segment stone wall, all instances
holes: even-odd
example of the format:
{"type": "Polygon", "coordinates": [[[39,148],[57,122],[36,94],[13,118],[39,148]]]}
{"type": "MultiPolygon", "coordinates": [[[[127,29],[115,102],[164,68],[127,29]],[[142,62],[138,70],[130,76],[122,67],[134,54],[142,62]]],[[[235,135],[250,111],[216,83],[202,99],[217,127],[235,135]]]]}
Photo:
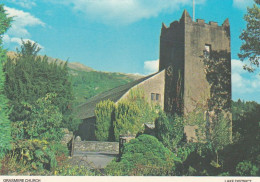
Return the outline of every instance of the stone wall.
{"type": "Polygon", "coordinates": [[[74,134],[73,136],[73,132],[72,132],[65,128],[64,130],[63,128],[64,134],[64,135],[62,139],[61,138],[61,142],[63,145],[67,145],[73,140],[74,134]]]}
{"type": "Polygon", "coordinates": [[[132,89],[140,89],[144,91],[144,94],[147,99],[149,100],[146,100],[150,103],[156,103],[160,105],[163,110],[164,106],[164,101],[165,77],[165,70],[162,70],[150,78],[138,84],[132,88],[122,96],[119,100],[119,101],[123,99],[127,99],[127,98],[129,94],[132,89]],[[151,95],[152,93],[157,94],[161,95],[160,96],[159,100],[151,100],[151,95]]]}
{"type": "Polygon", "coordinates": [[[185,37],[184,26],[185,25],[183,20],[185,17],[184,14],[180,21],[175,21],[171,23],[169,27],[167,27],[163,24],[161,29],[160,44],[160,55],[159,70],[166,69],[165,80],[165,92],[164,107],[164,111],[168,113],[179,113],[180,107],[179,109],[180,101],[183,99],[179,96],[183,95],[184,83],[183,72],[184,74],[184,60],[185,48],[184,41],[185,37]]]}
{"type": "MultiPolygon", "coordinates": [[[[185,22],[185,47],[184,88],[184,104],[185,108],[184,113],[188,113],[192,111],[197,107],[198,107],[198,103],[203,106],[207,106],[209,110],[211,110],[209,100],[213,99],[213,95],[218,94],[223,94],[220,92],[224,91],[225,95],[229,95],[229,98],[221,98],[222,100],[227,99],[231,100],[231,68],[230,45],[229,24],[227,19],[221,26],[214,22],[205,23],[204,20],[197,20],[197,22],[193,22],[188,16],[185,22]],[[214,59],[213,64],[207,64],[204,53],[205,49],[205,45],[210,47],[209,59],[214,59]],[[221,86],[226,90],[219,90],[220,88],[216,90],[212,89],[212,85],[216,85],[221,82],[216,80],[224,79],[230,83],[228,84],[221,83],[221,86]],[[207,69],[214,70],[209,73],[207,69]],[[221,64],[223,69],[220,69],[221,64]]],[[[221,102],[216,100],[213,102],[221,102]]]]}
{"type": "Polygon", "coordinates": [[[91,141],[79,141],[75,140],[74,147],[74,153],[85,152],[96,152],[113,153],[119,153],[119,142],[109,142],[91,141]]]}

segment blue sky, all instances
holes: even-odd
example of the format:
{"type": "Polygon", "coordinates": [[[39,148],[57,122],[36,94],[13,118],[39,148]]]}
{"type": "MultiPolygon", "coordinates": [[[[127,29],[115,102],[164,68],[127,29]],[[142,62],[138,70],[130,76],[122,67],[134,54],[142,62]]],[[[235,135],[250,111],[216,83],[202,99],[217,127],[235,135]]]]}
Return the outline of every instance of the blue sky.
{"type": "MultiPolygon", "coordinates": [[[[29,39],[38,43],[42,49],[40,53],[72,62],[79,62],[98,70],[116,72],[147,74],[154,72],[158,69],[159,45],[159,40],[161,25],[163,21],[167,26],[172,22],[180,18],[184,9],[188,10],[192,17],[192,0],[4,0],[5,8],[9,16],[15,16],[12,26],[3,37],[5,49],[14,50],[21,42],[21,37],[25,40],[29,39]]],[[[242,69],[243,63],[239,61],[237,56],[241,43],[239,36],[246,25],[242,17],[246,12],[246,7],[253,5],[253,0],[196,0],[196,18],[203,19],[207,22],[214,21],[221,25],[227,17],[230,19],[231,30],[232,72],[232,97],[234,101],[240,98],[244,100],[254,100],[260,103],[260,79],[259,72],[250,74],[242,69]]]]}

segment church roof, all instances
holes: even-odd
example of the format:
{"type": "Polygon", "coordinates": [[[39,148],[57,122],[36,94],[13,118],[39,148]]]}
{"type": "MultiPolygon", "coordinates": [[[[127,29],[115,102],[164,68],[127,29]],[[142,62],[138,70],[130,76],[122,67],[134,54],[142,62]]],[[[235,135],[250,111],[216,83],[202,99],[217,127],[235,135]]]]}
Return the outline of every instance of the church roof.
{"type": "Polygon", "coordinates": [[[77,107],[76,108],[76,115],[78,119],[83,119],[90,118],[95,116],[95,108],[97,104],[101,101],[105,100],[109,100],[108,99],[114,102],[116,102],[128,91],[133,87],[138,84],[150,78],[156,74],[158,73],[155,73],[150,75],[139,79],[129,83],[117,87],[109,90],[105,92],[99,94],[87,100],[86,103],[82,104],[77,107]]]}

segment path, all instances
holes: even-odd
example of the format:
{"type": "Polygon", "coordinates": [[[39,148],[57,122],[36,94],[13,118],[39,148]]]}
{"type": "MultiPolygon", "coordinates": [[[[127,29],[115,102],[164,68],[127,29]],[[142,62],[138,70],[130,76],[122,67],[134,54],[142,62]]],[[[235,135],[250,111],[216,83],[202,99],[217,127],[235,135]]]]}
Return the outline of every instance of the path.
{"type": "Polygon", "coordinates": [[[102,169],[106,167],[110,162],[118,156],[119,151],[118,147],[118,142],[109,142],[81,141],[75,141],[74,148],[74,152],[72,157],[69,161],[70,164],[75,165],[83,166],[87,167],[91,169],[102,169]]]}

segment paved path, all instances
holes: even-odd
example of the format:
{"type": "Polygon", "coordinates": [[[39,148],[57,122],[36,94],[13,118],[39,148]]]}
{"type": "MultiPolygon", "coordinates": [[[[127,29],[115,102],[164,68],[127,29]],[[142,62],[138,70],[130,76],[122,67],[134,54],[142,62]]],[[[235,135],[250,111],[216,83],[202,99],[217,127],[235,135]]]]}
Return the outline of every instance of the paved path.
{"type": "Polygon", "coordinates": [[[88,167],[91,169],[95,168],[96,169],[101,169],[107,166],[107,164],[111,162],[118,154],[118,153],[97,152],[75,152],[73,156],[70,160],[70,163],[76,165],[81,165],[79,166],[85,165],[83,166],[88,167]]]}

